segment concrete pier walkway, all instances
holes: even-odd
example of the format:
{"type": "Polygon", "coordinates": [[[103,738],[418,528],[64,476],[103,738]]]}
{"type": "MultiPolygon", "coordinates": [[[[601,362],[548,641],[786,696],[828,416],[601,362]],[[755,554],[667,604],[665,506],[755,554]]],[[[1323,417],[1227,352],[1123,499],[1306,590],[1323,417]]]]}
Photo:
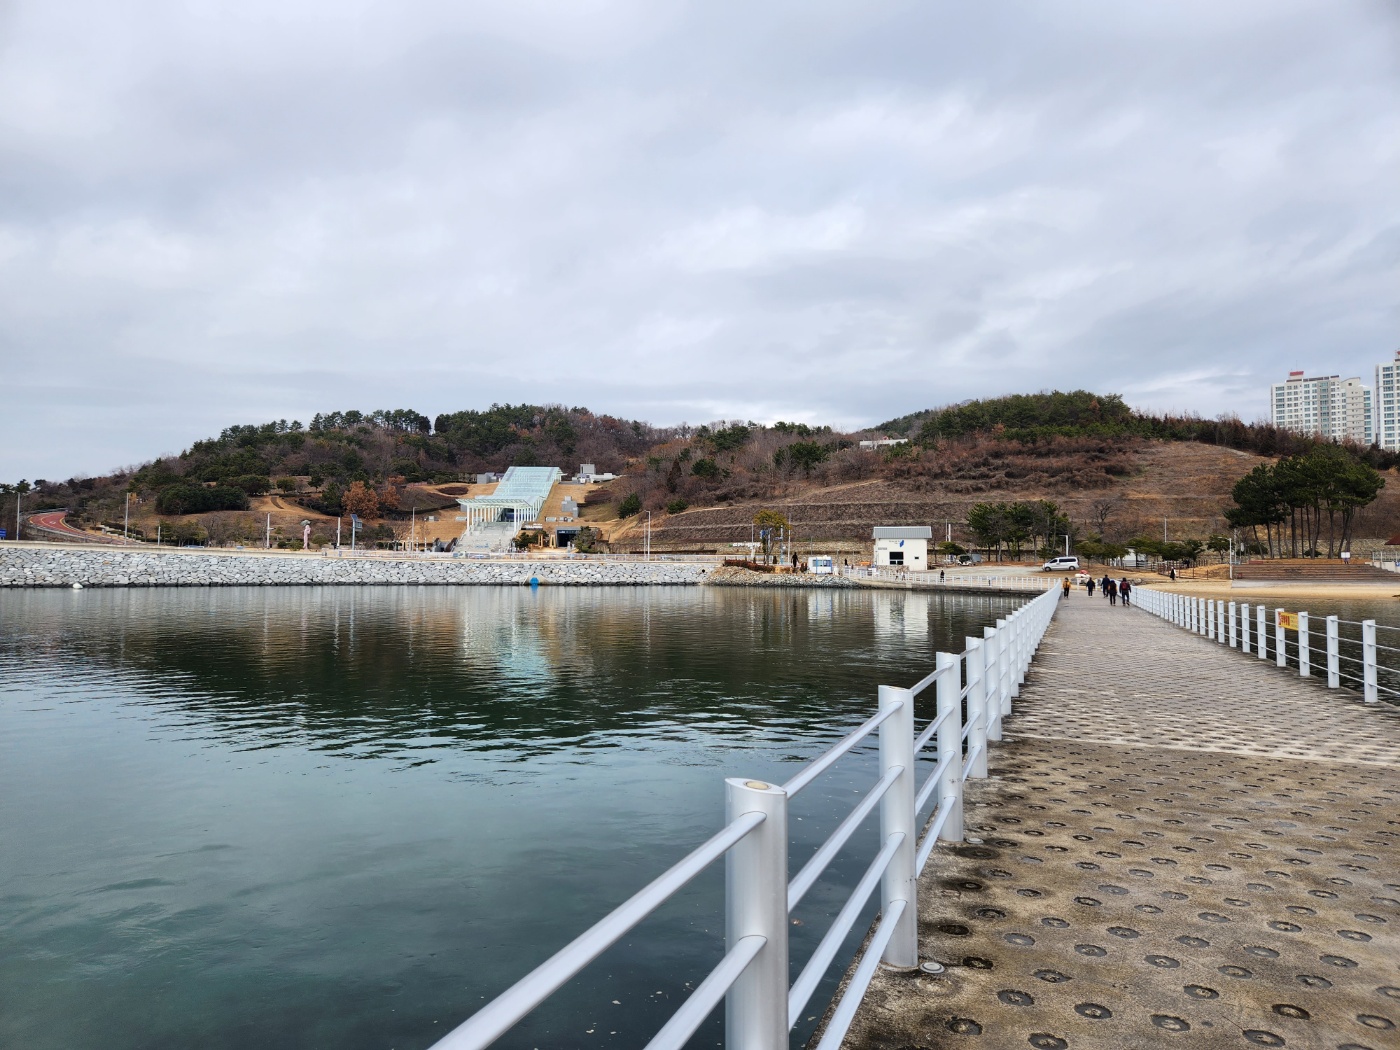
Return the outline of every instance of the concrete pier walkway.
{"type": "Polygon", "coordinates": [[[876,978],[844,1045],[861,1050],[929,1048],[1026,1048],[1282,1047],[1375,1050],[1400,1049],[1400,708],[1372,704],[1168,625],[1148,614],[1077,593],[1062,604],[992,757],[990,779],[967,782],[967,843],[938,846],[919,885],[921,955],[947,965],[944,976],[884,970],[876,978]]]}

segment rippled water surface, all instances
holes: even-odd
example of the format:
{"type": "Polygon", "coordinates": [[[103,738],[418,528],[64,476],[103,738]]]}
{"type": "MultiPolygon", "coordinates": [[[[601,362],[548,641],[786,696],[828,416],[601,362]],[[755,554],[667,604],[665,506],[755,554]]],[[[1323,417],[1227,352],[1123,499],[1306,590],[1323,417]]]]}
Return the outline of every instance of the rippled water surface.
{"type": "MultiPolygon", "coordinates": [[[[1014,606],[1010,599],[875,592],[709,589],[346,588],[0,592],[0,1045],[27,1048],[423,1048],[721,826],[724,776],[783,779],[872,711],[877,683],[909,684],[930,669],[934,650],[954,649],[1014,606]]],[[[717,866],[498,1044],[507,1047],[640,1047],[722,951],[722,869],[717,866]]],[[[872,755],[852,757],[794,803],[794,871],[871,780],[872,755]]],[[[865,864],[850,857],[804,902],[792,934],[799,965],[865,864]]],[[[695,1045],[716,1044],[714,1019],[695,1045]]],[[[816,1002],[795,1037],[810,1033],[816,1002]]]]}

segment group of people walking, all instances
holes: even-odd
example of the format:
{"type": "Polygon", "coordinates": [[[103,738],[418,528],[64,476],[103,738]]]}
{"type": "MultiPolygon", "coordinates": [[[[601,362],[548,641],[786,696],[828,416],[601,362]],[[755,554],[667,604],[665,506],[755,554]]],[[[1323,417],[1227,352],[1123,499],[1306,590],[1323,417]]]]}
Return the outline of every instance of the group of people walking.
{"type": "MultiPolygon", "coordinates": [[[[1111,604],[1116,606],[1120,598],[1125,607],[1130,605],[1132,585],[1126,577],[1116,581],[1106,573],[1102,580],[1096,581],[1091,577],[1086,581],[1085,586],[1088,595],[1092,597],[1097,586],[1101,593],[1111,604]]],[[[1067,576],[1063,581],[1063,597],[1068,597],[1071,592],[1071,581],[1067,576]]]]}

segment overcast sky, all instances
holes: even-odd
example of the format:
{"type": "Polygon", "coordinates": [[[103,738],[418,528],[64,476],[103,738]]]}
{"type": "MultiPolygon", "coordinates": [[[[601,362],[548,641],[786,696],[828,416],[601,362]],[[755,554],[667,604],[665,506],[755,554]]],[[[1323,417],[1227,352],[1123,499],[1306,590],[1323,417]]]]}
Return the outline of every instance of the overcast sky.
{"type": "Polygon", "coordinates": [[[0,0],[0,480],[94,473],[181,449],[227,425],[341,410],[410,407],[429,414],[508,401],[561,402],[665,424],[725,417],[861,424],[964,398],[1059,387],[1121,392],[1137,407],[1263,416],[1268,385],[1293,368],[1367,376],[1400,345],[1400,6],[1379,0],[965,3],[534,0],[296,0],[0,0]]]}

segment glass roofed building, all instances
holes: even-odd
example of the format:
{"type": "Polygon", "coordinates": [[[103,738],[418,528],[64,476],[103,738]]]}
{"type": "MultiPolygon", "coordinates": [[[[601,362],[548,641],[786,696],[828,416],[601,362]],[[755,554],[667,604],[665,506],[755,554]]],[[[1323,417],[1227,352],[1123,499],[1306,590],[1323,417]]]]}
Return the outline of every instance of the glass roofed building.
{"type": "Polygon", "coordinates": [[[562,479],[562,471],[555,467],[526,467],[514,466],[509,468],[491,495],[458,499],[467,525],[458,547],[486,549],[505,546],[524,525],[535,520],[553,488],[562,479]]]}

